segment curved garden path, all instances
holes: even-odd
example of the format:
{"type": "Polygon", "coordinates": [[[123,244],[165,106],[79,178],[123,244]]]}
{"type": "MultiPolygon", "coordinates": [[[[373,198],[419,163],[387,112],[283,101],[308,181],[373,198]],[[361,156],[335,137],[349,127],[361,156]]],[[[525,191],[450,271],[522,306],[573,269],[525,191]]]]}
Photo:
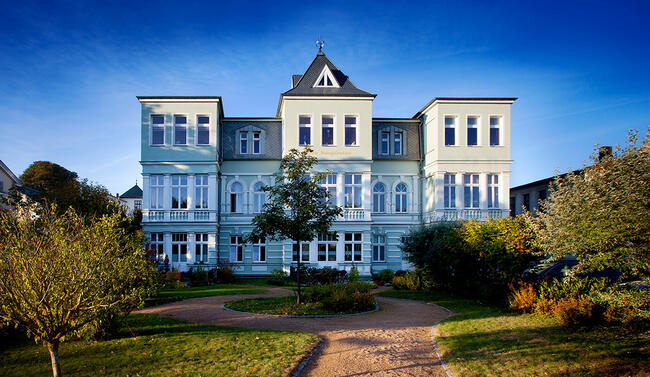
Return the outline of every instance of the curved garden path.
{"type": "Polygon", "coordinates": [[[447,376],[434,350],[431,337],[431,326],[448,316],[447,312],[440,308],[417,301],[377,297],[380,310],[373,313],[354,316],[326,318],[290,318],[266,316],[226,311],[221,306],[226,302],[244,298],[282,296],[290,294],[288,290],[280,288],[268,288],[264,293],[249,295],[216,296],[190,299],[144,309],[139,313],[156,314],[189,321],[213,325],[265,329],[305,331],[316,334],[323,340],[322,348],[309,362],[300,375],[326,377],[345,376],[447,376]]]}

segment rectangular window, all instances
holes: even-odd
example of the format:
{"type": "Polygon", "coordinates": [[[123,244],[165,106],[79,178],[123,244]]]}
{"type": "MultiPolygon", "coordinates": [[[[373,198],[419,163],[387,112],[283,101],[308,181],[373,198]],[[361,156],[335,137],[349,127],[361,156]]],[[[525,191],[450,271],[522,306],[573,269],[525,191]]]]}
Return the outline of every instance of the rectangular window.
{"type": "Polygon", "coordinates": [[[153,209],[163,209],[164,205],[164,176],[160,175],[150,175],[150,195],[151,199],[150,208],[153,209]]]}
{"type": "Polygon", "coordinates": [[[396,155],[402,155],[403,153],[403,134],[400,132],[395,132],[394,135],[394,149],[393,153],[396,155]]]}
{"type": "Polygon", "coordinates": [[[200,209],[208,209],[208,175],[195,175],[195,193],[194,202],[195,208],[200,209]]]}
{"type": "Polygon", "coordinates": [[[210,143],[210,117],[208,116],[199,115],[197,118],[197,139],[196,143],[199,145],[206,145],[210,143]]]}
{"type": "Polygon", "coordinates": [[[467,145],[470,146],[476,146],[478,143],[478,118],[473,116],[471,116],[467,118],[467,145]]]}
{"type": "Polygon", "coordinates": [[[361,193],[362,189],[361,182],[361,174],[346,174],[344,177],[345,208],[361,208],[362,206],[361,193]]]}
{"type": "Polygon", "coordinates": [[[362,261],[362,233],[354,233],[345,233],[344,238],[344,261],[362,261]]]}
{"type": "Polygon", "coordinates": [[[150,233],[150,250],[154,253],[157,260],[163,262],[165,257],[164,252],[164,233],[150,233]]]}
{"type": "Polygon", "coordinates": [[[195,233],[195,263],[208,263],[208,233],[195,233]]]}
{"type": "Polygon", "coordinates": [[[266,260],[266,241],[264,237],[253,244],[253,261],[256,262],[265,262],[266,260]]]}
{"type": "Polygon", "coordinates": [[[372,240],[373,254],[372,258],[373,262],[385,262],[385,235],[375,234],[372,240]]]}
{"type": "Polygon", "coordinates": [[[241,132],[240,133],[240,154],[248,154],[248,132],[243,131],[241,132]]]}
{"type": "Polygon", "coordinates": [[[337,236],[336,233],[319,233],[317,242],[318,248],[318,261],[336,261],[337,236]]]}
{"type": "Polygon", "coordinates": [[[456,208],[456,189],[455,174],[444,174],[444,208],[456,208]]]}
{"type": "Polygon", "coordinates": [[[493,116],[491,117],[490,118],[490,146],[496,146],[500,145],[500,129],[501,117],[493,116]]]}
{"type": "Polygon", "coordinates": [[[523,195],[523,206],[522,211],[530,211],[530,194],[528,193],[523,195]]]}
{"type": "Polygon", "coordinates": [[[311,116],[299,116],[299,145],[307,145],[311,144],[311,116]]]}
{"type": "Polygon", "coordinates": [[[331,116],[322,116],[321,124],[322,130],[322,145],[327,146],[334,145],[334,118],[331,116]]]}
{"type": "Polygon", "coordinates": [[[134,200],[134,209],[137,210],[141,210],[142,208],[142,200],[134,200]]]}
{"type": "Polygon", "coordinates": [[[180,115],[174,115],[174,145],[183,145],[187,144],[187,117],[180,115]]]}
{"type": "Polygon", "coordinates": [[[187,233],[172,233],[172,262],[183,262],[183,263],[187,262],[187,233]]]}
{"type": "MultiPolygon", "coordinates": [[[[309,262],[310,260],[310,244],[308,243],[301,243],[300,245],[301,251],[300,256],[301,254],[301,261],[304,262],[309,262]]],[[[292,259],[295,262],[299,261],[298,260],[297,245],[294,242],[293,246],[293,250],[292,259]]]]}
{"type": "Polygon", "coordinates": [[[345,146],[357,146],[357,117],[353,116],[345,116],[345,146]]]}
{"type": "Polygon", "coordinates": [[[511,197],[510,200],[510,215],[511,217],[515,217],[516,215],[516,199],[515,197],[511,197]]]}
{"type": "Polygon", "coordinates": [[[164,145],[164,132],[165,128],[164,121],[164,115],[151,115],[151,145],[164,145]]]}
{"type": "Polygon", "coordinates": [[[253,154],[260,154],[261,152],[261,133],[259,132],[253,132],[253,154]]]}
{"type": "Polygon", "coordinates": [[[490,174],[487,176],[488,182],[488,208],[499,208],[499,176],[495,174],[490,174]]]}
{"type": "Polygon", "coordinates": [[[479,208],[480,199],[479,190],[479,174],[463,174],[464,196],[464,208],[479,208]]]}
{"type": "Polygon", "coordinates": [[[187,175],[171,175],[172,187],[172,202],[171,209],[187,209],[187,175]]]}
{"type": "Polygon", "coordinates": [[[445,126],[445,145],[448,146],[452,146],[456,144],[455,141],[455,128],[456,118],[454,117],[446,117],[444,118],[445,126]]]}
{"type": "Polygon", "coordinates": [[[230,262],[243,262],[243,240],[241,236],[230,236],[230,262]]]}
{"type": "Polygon", "coordinates": [[[390,133],[388,132],[382,132],[381,135],[381,154],[384,155],[388,155],[389,153],[390,137],[390,133]]]}
{"type": "Polygon", "coordinates": [[[326,199],[333,205],[337,205],[337,175],[331,174],[324,178],[319,181],[320,186],[321,186],[327,190],[327,195],[326,199]]]}

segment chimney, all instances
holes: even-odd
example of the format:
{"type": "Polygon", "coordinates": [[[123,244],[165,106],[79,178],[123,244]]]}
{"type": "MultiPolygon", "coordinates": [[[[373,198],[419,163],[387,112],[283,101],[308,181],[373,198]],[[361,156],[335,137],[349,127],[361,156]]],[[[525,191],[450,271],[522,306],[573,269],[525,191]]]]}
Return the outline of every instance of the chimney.
{"type": "Polygon", "coordinates": [[[598,160],[599,162],[603,160],[605,158],[611,158],[612,156],[612,147],[610,146],[601,146],[603,147],[599,147],[598,160]]]}

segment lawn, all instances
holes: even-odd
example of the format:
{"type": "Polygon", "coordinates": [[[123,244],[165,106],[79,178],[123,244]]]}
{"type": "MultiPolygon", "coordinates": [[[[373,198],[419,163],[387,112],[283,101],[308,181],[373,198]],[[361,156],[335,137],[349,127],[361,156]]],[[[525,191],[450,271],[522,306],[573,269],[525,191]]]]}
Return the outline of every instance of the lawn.
{"type": "Polygon", "coordinates": [[[337,312],[324,308],[322,303],[318,302],[307,302],[297,305],[295,296],[284,296],[286,297],[258,298],[245,299],[228,302],[224,305],[230,309],[247,312],[251,312],[265,314],[288,315],[332,315],[356,313],[360,311],[351,311],[337,312]]]}
{"type": "MultiPolygon", "coordinates": [[[[247,329],[201,325],[150,315],[129,315],[127,319],[127,324],[116,339],[96,342],[76,341],[62,344],[60,354],[63,374],[71,376],[284,376],[305,354],[317,339],[316,335],[304,333],[247,329]]],[[[7,348],[3,345],[0,349],[0,375],[21,376],[52,376],[49,355],[45,348],[31,343],[27,343],[7,348]]]]}
{"type": "Polygon", "coordinates": [[[453,311],[455,315],[438,324],[436,338],[444,359],[456,376],[650,376],[650,332],[634,333],[620,327],[600,327],[572,329],[563,327],[554,319],[531,314],[515,314],[499,308],[482,305],[475,301],[455,298],[445,294],[391,290],[378,293],[383,296],[421,300],[437,303],[453,311]]]}
{"type": "Polygon", "coordinates": [[[148,306],[159,305],[168,302],[176,301],[191,298],[212,296],[259,293],[264,292],[264,289],[254,288],[250,287],[225,284],[217,284],[215,285],[201,286],[195,287],[172,289],[173,288],[166,288],[160,289],[158,295],[146,301],[148,306]]]}
{"type": "Polygon", "coordinates": [[[241,278],[236,280],[236,284],[251,285],[268,287],[279,288],[286,288],[290,289],[294,287],[297,287],[297,283],[294,281],[286,279],[284,282],[284,285],[280,286],[280,285],[269,284],[268,281],[274,279],[268,278],[241,278]]]}

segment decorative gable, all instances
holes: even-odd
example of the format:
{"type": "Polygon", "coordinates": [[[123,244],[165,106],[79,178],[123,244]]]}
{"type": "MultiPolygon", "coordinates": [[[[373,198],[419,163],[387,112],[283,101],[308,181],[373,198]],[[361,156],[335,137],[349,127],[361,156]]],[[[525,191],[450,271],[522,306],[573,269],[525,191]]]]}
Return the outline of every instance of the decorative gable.
{"type": "Polygon", "coordinates": [[[322,70],[318,78],[314,83],[313,87],[320,87],[339,88],[340,86],[331,71],[329,67],[325,65],[322,70]]]}

